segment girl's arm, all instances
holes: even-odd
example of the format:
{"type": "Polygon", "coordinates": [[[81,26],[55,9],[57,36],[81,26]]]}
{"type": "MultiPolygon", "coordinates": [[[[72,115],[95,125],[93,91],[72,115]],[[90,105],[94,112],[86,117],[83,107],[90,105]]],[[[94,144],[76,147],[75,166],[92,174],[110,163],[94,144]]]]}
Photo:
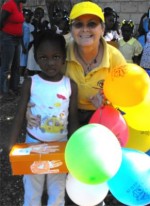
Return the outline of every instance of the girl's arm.
{"type": "Polygon", "coordinates": [[[25,118],[25,116],[27,108],[27,104],[29,100],[30,95],[31,79],[32,78],[29,78],[25,80],[23,84],[20,98],[17,109],[16,114],[14,118],[11,130],[10,137],[10,142],[9,146],[10,145],[9,149],[11,149],[12,146],[16,143],[17,139],[21,133],[22,128],[25,118]]]}
{"type": "Polygon", "coordinates": [[[29,49],[25,47],[24,41],[23,37],[24,38],[22,34],[21,40],[22,52],[22,53],[26,54],[28,50],[29,49]]]}
{"type": "Polygon", "coordinates": [[[69,110],[68,125],[68,139],[72,134],[74,132],[79,128],[78,111],[78,103],[77,105],[78,99],[78,91],[77,84],[71,80],[70,79],[71,83],[71,90],[72,90],[70,99],[69,110]]]}

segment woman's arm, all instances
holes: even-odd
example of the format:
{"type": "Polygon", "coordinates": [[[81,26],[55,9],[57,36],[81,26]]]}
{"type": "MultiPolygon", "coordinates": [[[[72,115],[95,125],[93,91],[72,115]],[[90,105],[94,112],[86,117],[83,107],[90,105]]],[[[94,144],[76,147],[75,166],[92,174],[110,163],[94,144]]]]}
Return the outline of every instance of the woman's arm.
{"type": "Polygon", "coordinates": [[[31,108],[35,106],[35,104],[34,103],[30,103],[30,101],[27,105],[26,118],[28,127],[32,129],[34,127],[39,127],[41,123],[41,119],[40,115],[33,115],[31,111],[31,108]]]}
{"type": "Polygon", "coordinates": [[[68,126],[68,139],[79,127],[78,112],[78,91],[77,84],[71,80],[71,91],[72,89],[71,94],[69,108],[68,126]]]}
{"type": "Polygon", "coordinates": [[[4,10],[1,11],[0,24],[0,31],[2,29],[4,24],[6,20],[10,14],[8,11],[4,10]]]}
{"type": "Polygon", "coordinates": [[[29,99],[30,95],[31,79],[29,78],[25,80],[23,84],[20,98],[17,109],[15,117],[13,121],[13,122],[10,135],[10,145],[9,150],[14,145],[17,140],[17,139],[21,133],[22,128],[24,121],[27,108],[27,106],[29,99]]]}

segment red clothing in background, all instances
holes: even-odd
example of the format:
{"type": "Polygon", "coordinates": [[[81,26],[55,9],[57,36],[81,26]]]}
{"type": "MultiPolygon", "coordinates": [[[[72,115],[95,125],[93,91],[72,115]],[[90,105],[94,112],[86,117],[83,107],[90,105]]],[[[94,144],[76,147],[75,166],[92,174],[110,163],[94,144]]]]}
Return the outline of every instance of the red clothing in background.
{"type": "Polygon", "coordinates": [[[10,13],[10,14],[6,20],[3,26],[2,31],[11,35],[18,36],[22,36],[23,30],[22,32],[22,27],[24,20],[24,18],[22,10],[22,3],[20,3],[20,7],[19,10],[14,0],[9,0],[5,2],[2,7],[2,10],[4,10],[10,13]]]}

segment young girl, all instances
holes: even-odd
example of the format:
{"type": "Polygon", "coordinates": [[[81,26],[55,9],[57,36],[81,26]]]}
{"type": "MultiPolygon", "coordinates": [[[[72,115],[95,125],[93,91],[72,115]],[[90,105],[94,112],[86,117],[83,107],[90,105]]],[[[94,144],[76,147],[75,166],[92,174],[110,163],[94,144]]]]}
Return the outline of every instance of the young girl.
{"type": "MultiPolygon", "coordinates": [[[[67,138],[78,128],[77,107],[77,85],[71,80],[67,77],[63,75],[61,71],[63,66],[64,66],[66,54],[65,40],[63,36],[50,31],[43,31],[37,35],[34,45],[34,49],[35,59],[41,69],[41,73],[35,75],[30,78],[25,79],[23,85],[22,92],[18,109],[17,113],[15,117],[12,129],[11,136],[11,141],[10,145],[13,145],[16,141],[20,134],[26,112],[28,102],[33,102],[36,106],[32,109],[33,115],[40,115],[40,125],[35,128],[31,128],[27,127],[27,131],[26,140],[27,143],[40,142],[67,141],[67,138]],[[51,129],[48,129],[47,125],[51,125],[51,129]]],[[[63,206],[64,204],[65,185],[66,175],[64,174],[49,174],[45,175],[24,175],[24,188],[25,192],[24,197],[24,206],[41,206],[41,198],[43,191],[43,187],[45,179],[46,180],[48,196],[48,201],[47,205],[50,206],[55,205],[59,206],[63,206]]]]}
{"type": "Polygon", "coordinates": [[[31,38],[30,35],[31,35],[30,31],[31,23],[30,24],[31,20],[33,14],[31,10],[29,9],[24,9],[23,12],[25,20],[23,24],[23,31],[22,42],[21,42],[22,44],[20,56],[20,83],[22,83],[24,78],[24,75],[26,70],[27,64],[28,54],[28,50],[30,39],[31,38]]]}
{"type": "Polygon", "coordinates": [[[133,37],[133,34],[134,24],[131,20],[127,21],[128,20],[123,20],[121,24],[121,30],[123,38],[122,38],[118,41],[119,45],[119,49],[125,58],[128,63],[135,63],[139,64],[139,55],[141,54],[142,50],[142,46],[138,41],[138,40],[133,37]]]}
{"type": "Polygon", "coordinates": [[[149,24],[148,26],[149,30],[147,34],[146,35],[146,43],[143,49],[142,58],[141,56],[140,66],[144,68],[147,72],[149,75],[150,77],[150,18],[149,20],[149,24]]]}

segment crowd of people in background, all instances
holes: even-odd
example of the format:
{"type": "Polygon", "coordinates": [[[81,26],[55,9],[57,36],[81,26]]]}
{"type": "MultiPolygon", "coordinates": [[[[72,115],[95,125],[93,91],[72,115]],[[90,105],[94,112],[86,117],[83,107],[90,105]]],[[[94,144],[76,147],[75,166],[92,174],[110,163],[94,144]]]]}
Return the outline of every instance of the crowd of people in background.
{"type": "Polygon", "coordinates": [[[0,46],[1,44],[0,61],[1,66],[0,71],[0,99],[11,100],[15,98],[19,93],[20,84],[22,84],[24,80],[27,76],[31,76],[40,72],[40,68],[36,62],[34,58],[34,51],[33,43],[36,37],[36,35],[39,31],[50,30],[59,34],[64,35],[67,43],[71,37],[69,30],[69,25],[68,12],[64,10],[54,11],[51,22],[45,19],[45,15],[43,7],[37,7],[33,12],[31,9],[23,7],[23,4],[27,2],[24,0],[6,1],[2,6],[1,10],[0,27],[0,33],[1,37],[0,46]]]}
{"type": "MultiPolygon", "coordinates": [[[[14,97],[14,95],[18,94],[18,89],[20,85],[28,75],[31,76],[40,72],[40,69],[34,58],[33,46],[33,42],[36,37],[37,32],[45,30],[51,30],[56,33],[61,34],[65,37],[67,44],[72,38],[70,31],[69,19],[69,15],[68,11],[60,8],[54,11],[50,20],[45,20],[44,11],[43,7],[38,7],[33,11],[28,8],[23,7],[23,16],[19,16],[20,20],[19,21],[20,25],[22,25],[22,33],[18,34],[14,33],[10,30],[11,26],[9,19],[13,18],[14,13],[9,12],[9,5],[7,9],[7,4],[3,4],[2,9],[1,15],[0,30],[2,30],[1,39],[1,48],[6,47],[1,54],[1,58],[0,89],[0,98],[10,99],[14,97]],[[14,45],[11,50],[8,46],[8,37],[15,37],[10,45],[14,45]],[[10,56],[9,60],[5,61],[5,55],[10,56]],[[8,49],[6,52],[6,48],[8,49]]],[[[105,7],[103,10],[105,20],[105,24],[104,39],[110,44],[118,48],[128,62],[136,63],[142,67],[150,74],[150,51],[149,47],[150,37],[150,22],[149,11],[143,14],[139,23],[138,33],[135,35],[135,28],[133,20],[123,20],[121,23],[119,20],[119,16],[113,8],[109,7],[105,7]]],[[[10,5],[15,6],[27,2],[22,0],[15,0],[16,5],[10,5]]],[[[16,11],[20,12],[16,6],[16,11]]]]}

